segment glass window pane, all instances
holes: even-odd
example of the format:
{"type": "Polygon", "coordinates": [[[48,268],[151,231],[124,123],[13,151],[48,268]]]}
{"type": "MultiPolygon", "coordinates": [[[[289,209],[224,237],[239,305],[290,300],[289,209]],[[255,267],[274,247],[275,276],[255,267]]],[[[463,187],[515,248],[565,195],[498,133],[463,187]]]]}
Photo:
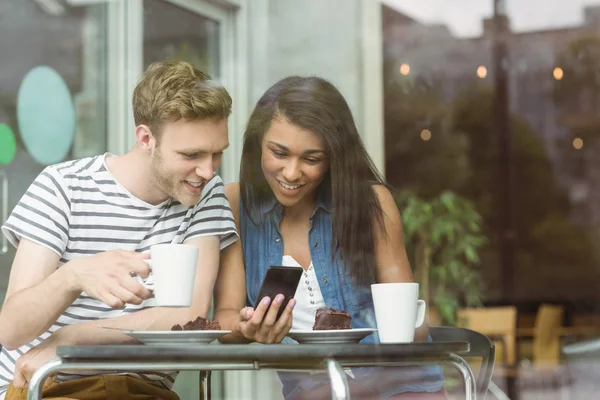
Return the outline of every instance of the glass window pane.
{"type": "Polygon", "coordinates": [[[178,6],[167,1],[159,0],[147,0],[143,2],[144,10],[144,45],[143,52],[144,68],[153,62],[170,58],[190,62],[215,79],[220,79],[219,38],[219,23],[195,12],[178,6]]]}
{"type": "MultiPolygon", "coordinates": [[[[58,6],[48,8],[43,2],[16,0],[3,0],[0,5],[0,172],[8,181],[8,211],[11,211],[28,186],[47,164],[51,164],[104,152],[107,148],[106,122],[107,118],[106,105],[107,62],[106,31],[107,9],[105,4],[73,7],[58,1],[58,6]]],[[[0,254],[0,299],[3,297],[15,251],[8,245],[8,254],[0,254]]]]}

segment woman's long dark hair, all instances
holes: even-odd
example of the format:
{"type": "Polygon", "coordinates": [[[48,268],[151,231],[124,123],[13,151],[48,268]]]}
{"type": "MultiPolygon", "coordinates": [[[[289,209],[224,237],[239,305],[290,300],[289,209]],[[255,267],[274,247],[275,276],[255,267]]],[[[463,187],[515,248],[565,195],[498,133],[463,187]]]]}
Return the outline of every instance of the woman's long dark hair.
{"type": "Polygon", "coordinates": [[[247,213],[273,195],[261,169],[261,149],[263,138],[274,119],[280,117],[292,124],[320,135],[324,138],[330,169],[320,187],[330,194],[333,220],[332,258],[339,252],[348,275],[359,285],[367,285],[376,282],[375,244],[374,235],[385,234],[382,209],[373,188],[373,184],[384,184],[384,180],[374,165],[362,143],[349,107],[341,93],[329,82],[321,78],[292,76],[281,80],[271,87],[259,100],[250,118],[245,132],[240,172],[240,188],[242,204],[247,213]]]}

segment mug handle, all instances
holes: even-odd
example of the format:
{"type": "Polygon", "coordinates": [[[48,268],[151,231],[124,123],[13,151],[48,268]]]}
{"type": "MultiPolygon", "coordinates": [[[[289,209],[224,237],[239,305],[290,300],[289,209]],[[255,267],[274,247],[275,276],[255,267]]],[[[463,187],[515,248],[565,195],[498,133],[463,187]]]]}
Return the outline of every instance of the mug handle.
{"type": "MultiPolygon", "coordinates": [[[[144,280],[140,278],[139,277],[139,282],[146,288],[151,291],[155,290],[154,289],[154,282],[148,283],[144,280]]],[[[152,264],[151,259],[145,259],[142,261],[146,262],[149,266],[150,268],[150,272],[152,269],[152,264]]]]}
{"type": "Polygon", "coordinates": [[[425,320],[426,304],[424,300],[417,300],[417,315],[415,327],[416,328],[420,327],[424,322],[425,320]]]}

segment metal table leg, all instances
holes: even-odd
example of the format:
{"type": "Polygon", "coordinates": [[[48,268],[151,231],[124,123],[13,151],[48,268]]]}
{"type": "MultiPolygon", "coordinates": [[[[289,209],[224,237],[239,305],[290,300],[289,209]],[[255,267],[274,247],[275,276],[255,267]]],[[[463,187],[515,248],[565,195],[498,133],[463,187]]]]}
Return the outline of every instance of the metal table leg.
{"type": "Polygon", "coordinates": [[[463,358],[459,356],[454,354],[450,354],[444,361],[452,365],[459,371],[463,378],[465,386],[465,390],[466,400],[476,400],[476,383],[474,375],[472,370],[468,364],[463,358]]]}
{"type": "Polygon", "coordinates": [[[28,387],[27,400],[42,400],[42,394],[43,384],[46,378],[52,374],[52,372],[59,370],[63,364],[61,359],[55,359],[46,363],[39,368],[32,376],[29,383],[28,387]]]}
{"type": "Polygon", "coordinates": [[[199,386],[200,400],[211,400],[211,370],[204,370],[199,372],[199,386]]]}
{"type": "Polygon", "coordinates": [[[344,371],[340,364],[335,360],[329,359],[325,361],[327,369],[331,382],[332,400],[350,400],[350,393],[347,379],[344,371]]]}

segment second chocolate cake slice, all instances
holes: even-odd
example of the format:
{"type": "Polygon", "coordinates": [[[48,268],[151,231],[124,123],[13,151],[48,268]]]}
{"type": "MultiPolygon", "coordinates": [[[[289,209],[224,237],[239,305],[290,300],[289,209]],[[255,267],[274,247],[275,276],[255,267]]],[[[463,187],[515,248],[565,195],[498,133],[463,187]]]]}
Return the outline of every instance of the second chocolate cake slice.
{"type": "Polygon", "coordinates": [[[202,317],[198,317],[192,321],[188,321],[183,327],[178,324],[174,325],[171,329],[172,331],[191,330],[221,330],[220,324],[215,320],[209,320],[202,317]]]}
{"type": "Polygon", "coordinates": [[[352,318],[348,313],[344,311],[340,311],[330,308],[319,308],[316,313],[315,322],[313,326],[313,330],[334,330],[351,329],[350,325],[352,318]]]}

